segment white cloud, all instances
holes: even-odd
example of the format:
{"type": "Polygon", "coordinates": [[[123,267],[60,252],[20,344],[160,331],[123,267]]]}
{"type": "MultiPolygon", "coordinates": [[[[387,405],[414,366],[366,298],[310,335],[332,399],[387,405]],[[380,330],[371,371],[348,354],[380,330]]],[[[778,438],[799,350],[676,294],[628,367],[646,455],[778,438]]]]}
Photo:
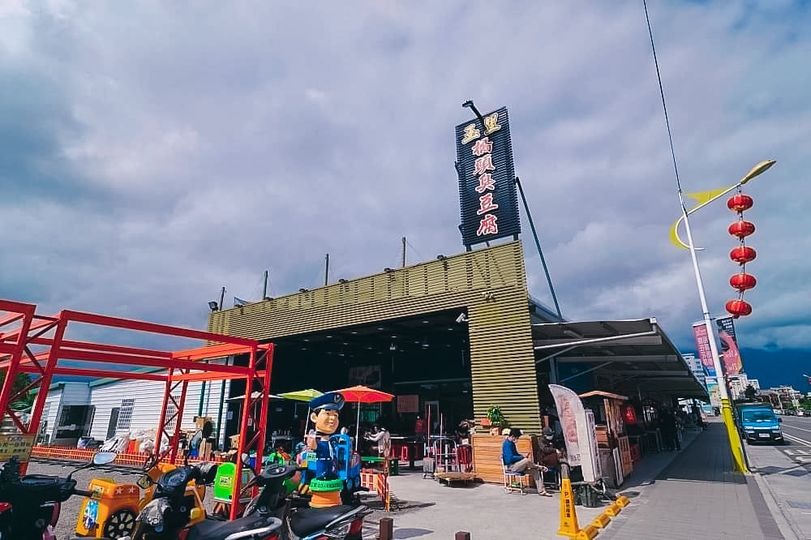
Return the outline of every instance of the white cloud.
{"type": "MultiPolygon", "coordinates": [[[[24,146],[11,165],[0,164],[0,181],[16,187],[0,200],[0,229],[6,248],[0,256],[0,295],[42,302],[53,308],[90,309],[199,326],[222,283],[239,297],[258,298],[263,270],[269,267],[275,295],[319,284],[324,253],[330,252],[334,278],[364,275],[397,263],[403,234],[414,248],[410,260],[460,251],[452,126],[467,118],[460,102],[473,97],[482,110],[510,106],[517,169],[528,195],[564,313],[575,318],[654,316],[687,347],[691,322],[701,316],[688,255],[667,244],[667,229],[679,212],[643,12],[637,3],[601,4],[321,3],[316,6],[287,2],[171,4],[152,2],[83,5],[61,1],[37,10],[18,2],[0,14],[0,47],[0,78],[31,85],[49,94],[13,95],[32,104],[22,109],[0,93],[0,135],[24,146]],[[48,114],[30,118],[40,101],[49,103],[48,114]],[[24,123],[12,123],[13,113],[26,114],[24,123]]],[[[808,102],[809,8],[791,4],[651,4],[682,180],[690,192],[732,183],[756,161],[774,156],[780,163],[748,187],[757,202],[750,216],[759,228],[752,240],[761,255],[751,266],[760,283],[750,295],[755,315],[739,322],[743,344],[797,344],[806,316],[800,299],[811,297],[804,231],[809,230],[806,151],[811,115],[808,102]]],[[[725,281],[736,268],[725,256],[734,243],[724,230],[734,216],[719,202],[695,216],[696,241],[708,247],[701,260],[712,310],[717,313],[733,292],[725,281]]],[[[526,228],[529,278],[534,294],[548,301],[540,268],[526,228]]]]}

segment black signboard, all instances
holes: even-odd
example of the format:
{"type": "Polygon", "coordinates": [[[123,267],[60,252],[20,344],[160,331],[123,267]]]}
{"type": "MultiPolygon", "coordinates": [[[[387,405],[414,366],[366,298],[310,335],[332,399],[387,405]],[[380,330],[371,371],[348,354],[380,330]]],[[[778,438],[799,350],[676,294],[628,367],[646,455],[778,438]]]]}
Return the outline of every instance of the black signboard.
{"type": "Polygon", "coordinates": [[[483,122],[477,119],[455,126],[461,214],[461,231],[464,245],[469,249],[472,245],[508,236],[517,236],[520,232],[520,224],[508,114],[505,106],[496,111],[483,116],[483,122]]]}

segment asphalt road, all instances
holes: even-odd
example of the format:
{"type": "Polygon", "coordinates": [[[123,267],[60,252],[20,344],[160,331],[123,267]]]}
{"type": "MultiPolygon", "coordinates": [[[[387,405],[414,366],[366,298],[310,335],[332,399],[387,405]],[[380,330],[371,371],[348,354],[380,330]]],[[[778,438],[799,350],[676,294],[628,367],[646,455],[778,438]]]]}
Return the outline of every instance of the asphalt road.
{"type": "Polygon", "coordinates": [[[796,538],[811,539],[811,499],[808,494],[811,490],[811,418],[786,416],[781,416],[785,441],[783,445],[761,444],[750,444],[745,447],[753,471],[757,471],[764,482],[766,490],[770,492],[774,503],[779,509],[796,538]]]}
{"type": "Polygon", "coordinates": [[[796,445],[811,447],[811,417],[781,416],[784,433],[787,440],[796,445]]]}

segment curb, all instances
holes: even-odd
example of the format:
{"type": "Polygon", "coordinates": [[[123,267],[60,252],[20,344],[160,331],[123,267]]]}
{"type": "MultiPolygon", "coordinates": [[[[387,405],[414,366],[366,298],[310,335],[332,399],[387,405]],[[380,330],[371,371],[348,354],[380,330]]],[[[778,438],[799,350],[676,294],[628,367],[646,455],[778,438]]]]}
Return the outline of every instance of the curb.
{"type": "Polygon", "coordinates": [[[775,495],[768,483],[759,472],[751,472],[751,475],[754,479],[763,497],[767,507],[779,530],[786,540],[802,540],[802,538],[789,518],[783,512],[778,503],[775,495]]]}

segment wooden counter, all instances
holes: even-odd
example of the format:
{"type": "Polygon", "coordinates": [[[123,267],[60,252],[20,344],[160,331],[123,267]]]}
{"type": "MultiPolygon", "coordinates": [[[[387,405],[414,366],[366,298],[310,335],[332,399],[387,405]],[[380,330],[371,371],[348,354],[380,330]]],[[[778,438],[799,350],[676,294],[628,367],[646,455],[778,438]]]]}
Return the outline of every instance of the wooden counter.
{"type": "MultiPolygon", "coordinates": [[[[502,445],[505,437],[486,434],[474,434],[471,439],[473,450],[473,465],[476,478],[488,483],[502,484],[503,476],[501,461],[502,445]]],[[[533,450],[530,436],[523,436],[515,442],[518,452],[523,455],[530,454],[533,450]]],[[[534,485],[531,474],[530,483],[534,485]]]]}

